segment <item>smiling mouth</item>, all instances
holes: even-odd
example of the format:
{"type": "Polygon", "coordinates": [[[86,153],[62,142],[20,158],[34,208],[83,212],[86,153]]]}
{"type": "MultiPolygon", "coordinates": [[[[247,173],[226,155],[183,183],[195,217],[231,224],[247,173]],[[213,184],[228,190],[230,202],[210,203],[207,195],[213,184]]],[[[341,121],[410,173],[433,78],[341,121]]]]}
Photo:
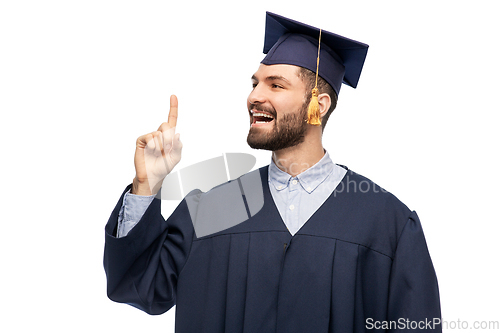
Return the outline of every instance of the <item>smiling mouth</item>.
{"type": "Polygon", "coordinates": [[[250,125],[259,125],[269,123],[273,121],[274,120],[273,116],[270,115],[266,113],[256,111],[252,111],[252,124],[250,125]]]}

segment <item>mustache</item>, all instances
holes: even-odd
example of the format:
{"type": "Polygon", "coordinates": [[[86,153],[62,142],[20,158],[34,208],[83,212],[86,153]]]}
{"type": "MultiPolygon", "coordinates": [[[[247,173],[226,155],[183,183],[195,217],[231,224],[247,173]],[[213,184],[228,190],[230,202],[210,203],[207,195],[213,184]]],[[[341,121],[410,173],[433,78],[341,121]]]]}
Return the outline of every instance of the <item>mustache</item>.
{"type": "Polygon", "coordinates": [[[277,117],[277,114],[274,108],[270,107],[264,107],[263,105],[259,104],[250,104],[248,111],[254,110],[259,111],[266,112],[270,114],[275,118],[277,117]]]}

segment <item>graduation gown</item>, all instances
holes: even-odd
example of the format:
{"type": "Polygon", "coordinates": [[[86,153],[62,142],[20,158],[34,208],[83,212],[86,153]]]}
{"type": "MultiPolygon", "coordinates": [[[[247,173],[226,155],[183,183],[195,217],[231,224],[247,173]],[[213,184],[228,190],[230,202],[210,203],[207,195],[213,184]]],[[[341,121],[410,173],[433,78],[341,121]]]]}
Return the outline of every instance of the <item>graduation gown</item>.
{"type": "MultiPolygon", "coordinates": [[[[405,328],[416,323],[437,321],[441,316],[437,280],[418,216],[396,198],[366,178],[349,170],[335,191],[293,237],[288,231],[273,201],[268,184],[268,167],[256,170],[261,174],[264,201],[262,209],[246,221],[225,230],[199,238],[194,231],[186,201],[182,201],[166,222],[160,213],[160,200],[155,199],[137,224],[125,238],[114,238],[118,215],[123,199],[122,195],[106,226],[104,265],[107,277],[107,292],[110,299],[132,305],[150,314],[161,314],[176,304],[176,332],[257,332],[261,333],[272,332],[354,332],[379,331],[373,328],[405,328]]],[[[441,332],[440,326],[422,326],[426,331],[441,332]]]]}

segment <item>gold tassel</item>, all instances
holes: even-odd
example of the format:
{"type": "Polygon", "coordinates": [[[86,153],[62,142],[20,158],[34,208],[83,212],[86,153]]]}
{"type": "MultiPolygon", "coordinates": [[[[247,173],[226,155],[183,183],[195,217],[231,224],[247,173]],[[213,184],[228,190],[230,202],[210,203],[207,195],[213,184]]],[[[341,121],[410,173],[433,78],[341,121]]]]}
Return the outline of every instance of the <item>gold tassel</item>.
{"type": "Polygon", "coordinates": [[[321,121],[320,117],[318,97],[319,93],[317,86],[318,79],[319,65],[320,48],[321,40],[321,28],[319,32],[318,54],[317,58],[316,79],[315,86],[312,90],[312,93],[308,109],[308,121],[307,119],[308,124],[314,125],[316,126],[321,125],[321,121]]]}
{"type": "Polygon", "coordinates": [[[321,125],[320,115],[319,111],[318,94],[318,90],[315,86],[312,91],[312,95],[310,101],[308,109],[308,124],[315,125],[321,125]]]}

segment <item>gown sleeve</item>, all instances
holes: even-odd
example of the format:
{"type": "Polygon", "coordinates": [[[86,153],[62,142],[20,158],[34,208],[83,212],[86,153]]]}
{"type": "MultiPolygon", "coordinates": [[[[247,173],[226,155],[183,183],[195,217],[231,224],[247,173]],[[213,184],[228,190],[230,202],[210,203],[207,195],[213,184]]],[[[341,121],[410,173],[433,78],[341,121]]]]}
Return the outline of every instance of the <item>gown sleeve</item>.
{"type": "Polygon", "coordinates": [[[439,294],[437,278],[434,269],[428,250],[422,228],[417,214],[412,212],[400,236],[391,269],[388,311],[389,321],[394,321],[398,323],[398,328],[392,332],[406,332],[415,331],[416,325],[419,332],[441,332],[441,316],[439,294]]]}
{"type": "Polygon", "coordinates": [[[130,186],[125,190],[110,217],[105,229],[104,267],[107,278],[107,293],[109,298],[114,301],[131,305],[140,309],[149,314],[160,314],[165,312],[175,305],[177,280],[190,252],[193,236],[193,228],[186,202],[183,200],[169,218],[165,221],[161,214],[160,199],[154,199],[140,220],[127,236],[120,238],[115,237],[118,220],[118,215],[123,202],[124,194],[129,190],[130,186]]]}

